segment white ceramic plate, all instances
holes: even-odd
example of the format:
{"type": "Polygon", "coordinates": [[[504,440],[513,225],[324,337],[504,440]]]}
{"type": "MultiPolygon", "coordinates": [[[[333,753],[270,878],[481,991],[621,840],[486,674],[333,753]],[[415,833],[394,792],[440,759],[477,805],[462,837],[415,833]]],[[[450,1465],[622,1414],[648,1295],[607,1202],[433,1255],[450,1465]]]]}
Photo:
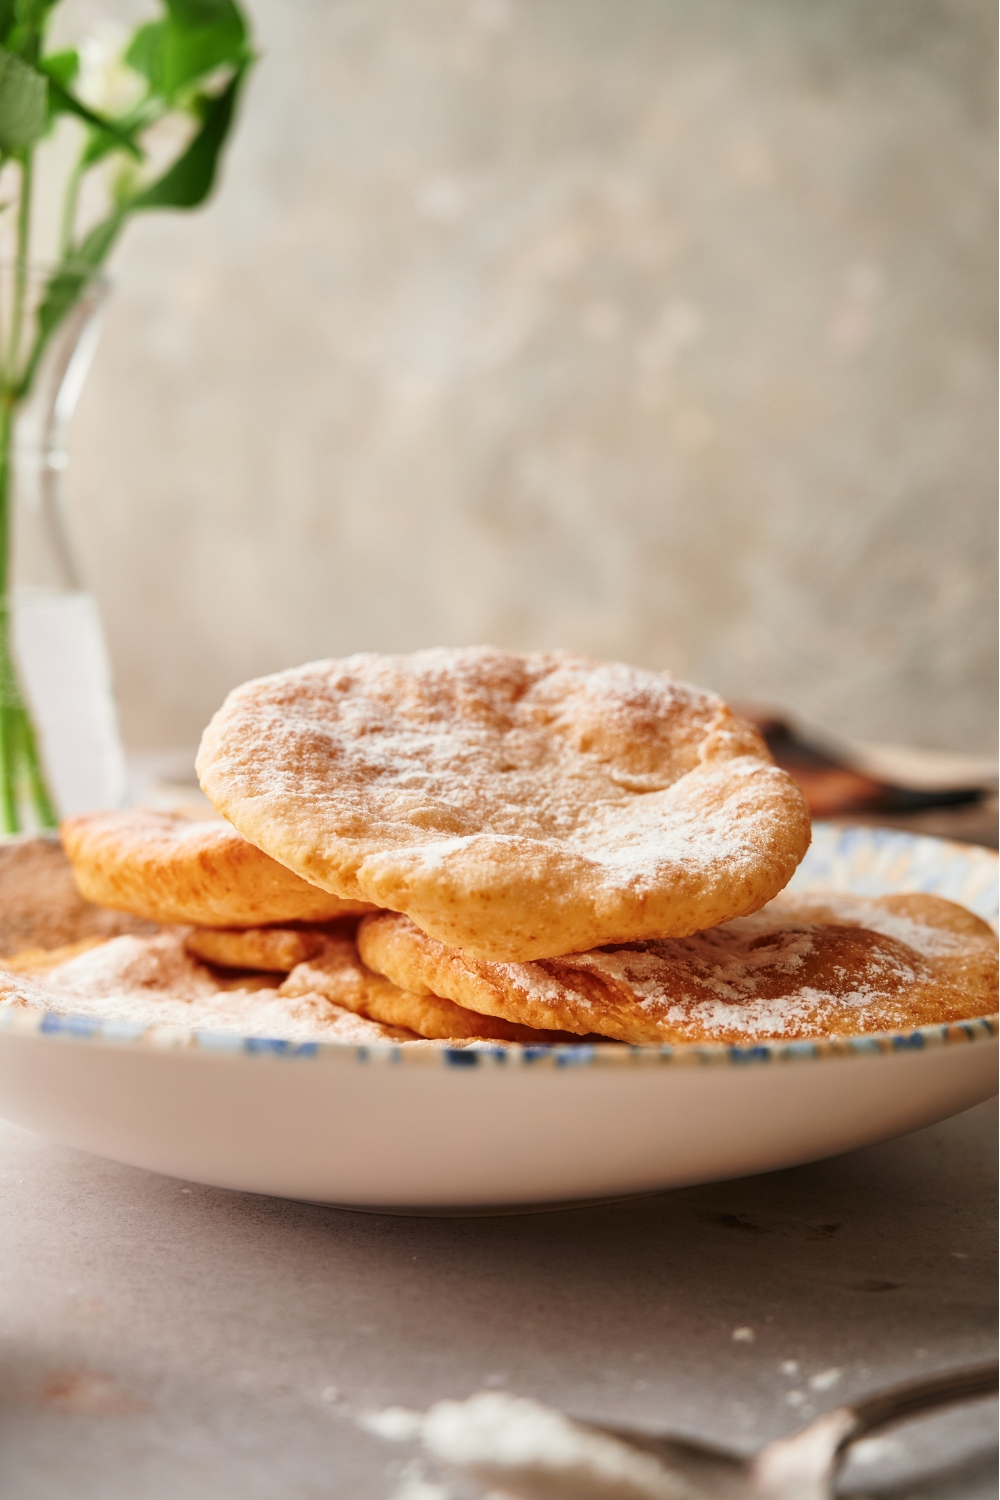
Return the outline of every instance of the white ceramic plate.
{"type": "MultiPolygon", "coordinates": [[[[9,1010],[0,1012],[0,1114],[66,1144],[145,1168],[217,1186],[370,1209],[430,1212],[479,1210],[630,1195],[779,1168],[822,1158],[925,1125],[979,1102],[996,1091],[996,1017],[893,1035],[750,1047],[492,1049],[483,1051],[271,1042],[9,1010]]],[[[812,847],[792,885],[876,894],[905,890],[933,890],[997,923],[997,857],[987,850],[884,830],[816,825],[812,847]]]]}

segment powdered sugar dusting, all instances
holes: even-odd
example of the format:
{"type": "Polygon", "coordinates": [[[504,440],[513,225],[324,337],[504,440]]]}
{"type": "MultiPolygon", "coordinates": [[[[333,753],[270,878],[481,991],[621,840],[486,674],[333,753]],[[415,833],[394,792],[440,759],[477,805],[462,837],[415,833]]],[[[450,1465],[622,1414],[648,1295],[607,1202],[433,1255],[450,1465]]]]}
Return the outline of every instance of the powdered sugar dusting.
{"type": "Polygon", "coordinates": [[[548,973],[541,962],[526,964],[497,964],[490,967],[501,975],[507,983],[516,987],[528,1000],[542,1004],[559,1003],[564,996],[565,990],[561,981],[548,973]]]}
{"type": "Polygon", "coordinates": [[[45,973],[20,979],[16,988],[4,982],[12,1001],[71,1014],[89,1015],[108,1020],[301,1041],[375,1042],[407,1035],[355,1014],[314,993],[289,996],[269,987],[225,988],[209,969],[193,960],[183,949],[184,928],[147,938],[119,937],[45,973]]]}
{"type": "Polygon", "coordinates": [[[994,1005],[995,947],[992,936],[935,925],[955,920],[954,908],[931,906],[924,921],[919,907],[904,914],[862,897],[826,895],[781,898],[752,915],[682,938],[614,944],[553,960],[483,966],[518,1002],[545,1006],[549,1024],[586,1023],[592,1030],[627,1041],[750,1041],[877,1031],[988,1012],[994,1005]]]}
{"type": "Polygon", "coordinates": [[[205,967],[197,963],[186,953],[183,943],[185,929],[159,934],[151,938],[119,937],[76,957],[37,978],[37,982],[53,996],[82,1003],[101,1002],[124,994],[147,995],[150,1000],[163,999],[190,1007],[194,1002],[218,994],[219,986],[205,967]]]}
{"type": "Polygon", "coordinates": [[[241,789],[263,799],[301,792],[301,763],[291,747],[305,744],[319,752],[331,788],[355,785],[363,795],[391,799],[396,815],[416,832],[422,849],[484,831],[505,835],[524,834],[524,807],[529,805],[537,837],[586,838],[592,807],[635,800],[634,793],[664,791],[699,764],[699,746],[723,704],[714,695],[667,676],[615,663],[598,663],[566,653],[514,654],[479,648],[462,651],[434,648],[408,658],[362,654],[337,662],[318,662],[245,685],[231,697],[234,710],[247,703],[265,725],[271,753],[227,773],[246,783],[241,789]],[[646,737],[636,734],[637,719],[649,726],[646,737]]]}
{"type": "Polygon", "coordinates": [[[485,647],[426,651],[407,656],[362,655],[308,666],[246,684],[231,695],[205,732],[197,764],[207,795],[248,840],[318,886],[409,915],[428,934],[484,960],[541,958],[639,932],[691,930],[750,908],[783,887],[808,845],[808,814],[797,786],[771,762],[761,738],[713,695],[663,674],[561,652],[515,653],[485,647]]]}
{"type": "MultiPolygon", "coordinates": [[[[833,912],[839,922],[863,927],[886,936],[928,958],[944,957],[959,954],[969,941],[963,934],[932,925],[887,909],[872,899],[845,893],[824,893],[815,898],[816,904],[833,912]]],[[[767,913],[781,909],[781,903],[776,903],[759,914],[757,918],[766,918],[767,913]]],[[[804,914],[808,913],[809,897],[802,896],[798,903],[804,914]]]]}
{"type": "Polygon", "coordinates": [[[843,964],[830,952],[832,929],[795,925],[778,929],[749,917],[683,940],[670,940],[576,956],[573,965],[611,982],[620,991],[629,992],[652,1021],[671,1027],[692,1027],[710,1038],[738,1033],[750,1038],[796,1036],[820,1008],[846,1008],[855,1013],[858,1031],[867,1029],[866,1020],[874,1005],[925,978],[915,954],[908,960],[905,951],[867,942],[863,954],[846,955],[843,964]]]}

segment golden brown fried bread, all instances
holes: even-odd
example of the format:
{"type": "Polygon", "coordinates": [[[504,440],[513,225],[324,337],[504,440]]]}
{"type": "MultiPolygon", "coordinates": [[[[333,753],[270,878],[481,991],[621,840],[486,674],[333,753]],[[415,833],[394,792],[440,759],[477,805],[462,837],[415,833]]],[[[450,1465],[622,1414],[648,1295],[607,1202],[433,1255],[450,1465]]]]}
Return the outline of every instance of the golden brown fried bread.
{"type": "Polygon", "coordinates": [[[269,986],[263,976],[224,977],[195,960],[185,949],[183,931],[168,930],[151,937],[120,936],[75,953],[64,949],[63,962],[18,973],[0,972],[0,1006],[47,1010],[145,1026],[158,1025],[306,1042],[329,1041],[352,1043],[417,1042],[413,1032],[367,1018],[333,1002],[327,995],[308,990],[292,995],[269,986]]]}
{"type": "Polygon", "coordinates": [[[174,813],[138,809],[119,812],[98,812],[67,819],[59,832],[81,894],[89,901],[164,923],[190,923],[204,927],[239,928],[293,921],[322,921],[374,908],[364,902],[341,898],[312,885],[245,840],[232,826],[218,819],[194,819],[174,813]]]}
{"type": "Polygon", "coordinates": [[[735,1044],[900,1030],[989,1014],[997,1008],[997,943],[991,929],[970,913],[938,897],[923,895],[872,898],[828,894],[780,897],[758,913],[685,938],[612,945],[551,960],[503,964],[476,960],[427,936],[403,915],[385,912],[364,919],[357,934],[362,961],[412,992],[429,989],[466,1007],[536,1027],[598,1033],[634,1044],[728,1043],[735,1044]]]}
{"type": "Polygon", "coordinates": [[[151,938],[89,939],[54,950],[34,949],[0,963],[0,1005],[68,1012],[141,1025],[161,1025],[308,1041],[415,1043],[419,1040],[536,1044],[575,1043],[579,1038],[571,1034],[543,1032],[470,1011],[434,996],[408,993],[362,965],[353,941],[312,933],[321,950],[307,962],[299,963],[280,986],[266,974],[223,975],[199,962],[184,931],[172,930],[151,938]]]}
{"type": "Polygon", "coordinates": [[[772,764],[763,740],[716,697],[665,675],[561,652],[524,654],[484,648],[427,650],[411,656],[364,655],[313,664],[246,684],[232,693],[204,733],[197,768],[208,798],[245,837],[308,881],[340,896],[405,912],[428,934],[477,958],[526,961],[649,936],[685,935],[761,907],[786,884],[810,841],[809,814],[795,782],[772,764]]]}
{"type": "Polygon", "coordinates": [[[364,966],[353,941],[328,939],[320,956],[300,965],[283,984],[278,993],[293,996],[319,993],[338,1005],[386,1025],[405,1028],[426,1039],[451,1040],[474,1038],[535,1045],[578,1042],[579,1036],[563,1032],[544,1031],[473,1011],[427,992],[415,993],[401,988],[364,966]]]}
{"type": "Polygon", "coordinates": [[[324,936],[315,930],[268,927],[264,928],[232,929],[194,928],[184,941],[187,952],[197,959],[225,968],[259,970],[286,974],[321,951],[324,944],[324,936]]]}

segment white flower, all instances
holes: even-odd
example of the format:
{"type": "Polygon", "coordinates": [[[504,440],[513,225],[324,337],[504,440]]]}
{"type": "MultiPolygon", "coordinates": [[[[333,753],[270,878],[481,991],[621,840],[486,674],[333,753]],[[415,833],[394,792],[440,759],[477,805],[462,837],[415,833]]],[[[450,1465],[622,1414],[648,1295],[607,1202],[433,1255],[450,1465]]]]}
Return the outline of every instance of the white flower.
{"type": "Polygon", "coordinates": [[[107,118],[115,119],[127,113],[142,97],[146,89],[145,79],[127,64],[124,56],[129,38],[122,28],[110,21],[102,21],[78,46],[80,65],[73,89],[82,102],[107,118]]]}

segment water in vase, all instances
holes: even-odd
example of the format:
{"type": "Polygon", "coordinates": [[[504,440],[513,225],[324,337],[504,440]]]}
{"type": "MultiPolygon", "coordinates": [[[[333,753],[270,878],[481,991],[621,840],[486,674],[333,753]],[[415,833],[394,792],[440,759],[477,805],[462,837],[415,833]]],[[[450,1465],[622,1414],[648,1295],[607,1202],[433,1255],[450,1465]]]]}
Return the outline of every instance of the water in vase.
{"type": "Polygon", "coordinates": [[[125,805],[127,791],[126,763],[121,745],[108,656],[95,599],[86,591],[49,588],[20,588],[13,595],[14,640],[23,686],[30,706],[50,787],[60,816],[125,805]]]}
{"type": "MultiPolygon", "coordinates": [[[[4,532],[6,572],[0,579],[0,594],[9,589],[11,636],[15,671],[32,723],[41,766],[34,768],[35,752],[13,771],[14,799],[8,781],[4,783],[3,823],[11,832],[45,825],[55,818],[126,804],[126,767],[119,735],[109,659],[96,603],[82,583],[63,509],[69,425],[97,337],[99,311],[107,288],[89,274],[75,290],[73,304],[47,341],[27,397],[17,403],[14,429],[6,422],[4,456],[10,461],[4,532]]],[[[29,267],[19,292],[19,277],[0,264],[0,311],[20,304],[26,341],[30,347],[53,280],[49,267],[29,267]]],[[[10,778],[10,761],[3,771],[10,778]]]]}

